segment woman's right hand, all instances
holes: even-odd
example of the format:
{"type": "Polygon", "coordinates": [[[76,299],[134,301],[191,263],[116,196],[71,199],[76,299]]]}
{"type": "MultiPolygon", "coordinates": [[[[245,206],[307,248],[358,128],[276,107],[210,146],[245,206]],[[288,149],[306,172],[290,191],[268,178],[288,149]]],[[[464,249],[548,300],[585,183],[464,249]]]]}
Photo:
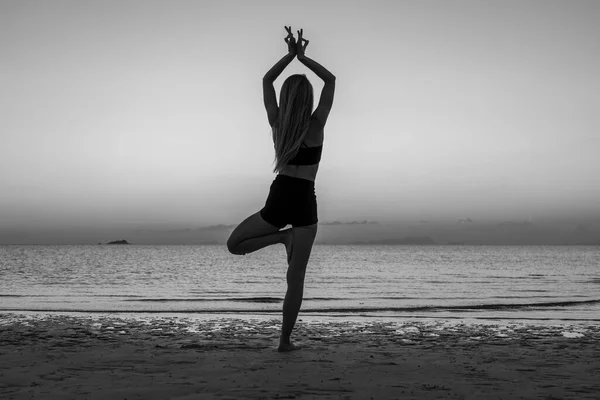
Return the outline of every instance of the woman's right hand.
{"type": "Polygon", "coordinates": [[[305,56],[305,50],[309,43],[310,42],[302,37],[303,33],[303,29],[301,29],[297,31],[298,33],[297,49],[296,53],[299,60],[303,59],[305,56]],[[302,43],[305,42],[305,44],[302,43]]]}

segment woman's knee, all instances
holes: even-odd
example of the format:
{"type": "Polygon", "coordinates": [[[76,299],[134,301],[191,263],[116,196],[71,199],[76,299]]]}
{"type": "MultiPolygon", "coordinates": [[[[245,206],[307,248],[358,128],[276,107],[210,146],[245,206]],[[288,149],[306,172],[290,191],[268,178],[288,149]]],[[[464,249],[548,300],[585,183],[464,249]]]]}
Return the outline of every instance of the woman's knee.
{"type": "Polygon", "coordinates": [[[286,275],[286,279],[288,286],[304,285],[304,283],[306,268],[306,264],[303,266],[298,266],[290,264],[286,275]]]}
{"type": "Polygon", "coordinates": [[[227,241],[227,248],[230,253],[236,255],[243,255],[237,249],[237,247],[239,243],[237,240],[233,240],[231,235],[227,241]]]}

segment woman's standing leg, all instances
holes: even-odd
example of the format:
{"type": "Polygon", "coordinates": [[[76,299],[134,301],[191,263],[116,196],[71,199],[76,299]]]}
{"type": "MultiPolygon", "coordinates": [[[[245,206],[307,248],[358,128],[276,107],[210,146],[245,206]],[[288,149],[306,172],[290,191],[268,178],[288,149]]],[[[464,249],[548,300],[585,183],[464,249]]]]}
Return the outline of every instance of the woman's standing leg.
{"type": "Polygon", "coordinates": [[[295,350],[297,347],[292,344],[290,340],[291,333],[293,329],[302,303],[304,282],[305,274],[310,255],[317,231],[317,224],[313,225],[293,228],[292,241],[292,252],[288,267],[286,278],[287,282],[287,290],[283,306],[283,317],[281,337],[278,351],[288,351],[295,350]]]}

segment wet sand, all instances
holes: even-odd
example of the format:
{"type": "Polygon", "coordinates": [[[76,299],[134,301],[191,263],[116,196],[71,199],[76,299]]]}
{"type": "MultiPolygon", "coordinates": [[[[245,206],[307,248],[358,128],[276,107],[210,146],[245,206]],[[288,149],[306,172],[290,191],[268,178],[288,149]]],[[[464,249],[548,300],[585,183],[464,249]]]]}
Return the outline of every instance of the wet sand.
{"type": "Polygon", "coordinates": [[[452,399],[600,399],[600,326],[487,325],[450,323],[445,321],[357,322],[298,322],[294,339],[303,349],[289,353],[277,353],[279,320],[249,320],[227,319],[197,320],[182,318],[126,319],[113,316],[71,316],[56,314],[31,316],[0,313],[0,399],[168,399],[393,399],[404,398],[427,399],[445,398],[452,399]]]}

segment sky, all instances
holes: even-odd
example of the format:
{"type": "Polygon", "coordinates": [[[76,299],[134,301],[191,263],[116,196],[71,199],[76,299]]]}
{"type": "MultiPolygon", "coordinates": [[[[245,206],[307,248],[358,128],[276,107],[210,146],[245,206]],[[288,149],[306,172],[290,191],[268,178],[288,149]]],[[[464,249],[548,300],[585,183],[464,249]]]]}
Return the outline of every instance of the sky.
{"type": "MultiPolygon", "coordinates": [[[[387,222],[485,220],[536,222],[551,219],[600,225],[600,78],[600,2],[592,1],[289,1],[127,1],[1,0],[0,9],[0,231],[6,243],[25,232],[136,227],[234,225],[263,207],[273,178],[273,146],[262,98],[262,76],[287,52],[284,24],[303,31],[310,42],[305,53],[337,76],[335,99],[325,130],[324,148],[316,183],[320,221],[372,221],[387,222]]],[[[319,97],[323,82],[295,59],[275,83],[277,95],[284,78],[295,73],[306,73],[319,97]]]]}

